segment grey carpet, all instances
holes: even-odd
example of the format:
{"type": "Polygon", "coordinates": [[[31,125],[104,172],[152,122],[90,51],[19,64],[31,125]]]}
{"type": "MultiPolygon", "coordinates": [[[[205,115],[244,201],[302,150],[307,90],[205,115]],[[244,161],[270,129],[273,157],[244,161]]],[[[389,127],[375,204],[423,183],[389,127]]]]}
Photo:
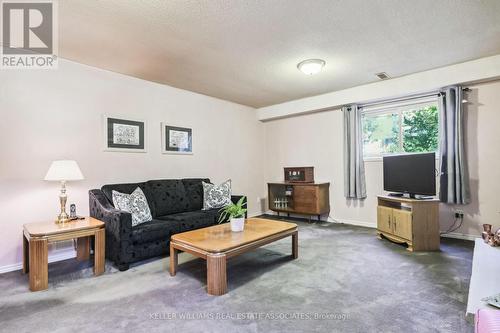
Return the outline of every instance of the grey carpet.
{"type": "Polygon", "coordinates": [[[49,265],[49,290],[33,293],[28,290],[28,278],[18,271],[0,275],[0,332],[112,332],[116,331],[141,332],[318,332],[472,332],[472,325],[465,321],[465,313],[472,258],[473,242],[446,239],[442,240],[441,252],[427,253],[410,253],[401,246],[377,239],[373,229],[329,223],[309,224],[299,222],[299,259],[291,260],[291,239],[285,239],[230,260],[228,267],[228,294],[219,297],[207,296],[205,289],[205,262],[181,253],[178,275],[171,278],[167,271],[169,258],[160,258],[137,264],[125,272],[119,272],[108,262],[105,275],[93,278],[91,265],[70,260],[49,265]]]}

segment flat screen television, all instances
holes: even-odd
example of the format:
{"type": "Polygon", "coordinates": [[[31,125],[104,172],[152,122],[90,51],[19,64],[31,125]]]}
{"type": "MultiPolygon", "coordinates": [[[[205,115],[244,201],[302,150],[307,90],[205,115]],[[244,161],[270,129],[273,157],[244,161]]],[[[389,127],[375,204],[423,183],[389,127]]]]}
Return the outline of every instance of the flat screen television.
{"type": "Polygon", "coordinates": [[[436,165],[434,153],[418,153],[413,154],[386,156],[383,157],[384,190],[390,192],[405,193],[410,195],[410,197],[415,197],[415,195],[422,195],[431,196],[436,195],[436,165]]]}

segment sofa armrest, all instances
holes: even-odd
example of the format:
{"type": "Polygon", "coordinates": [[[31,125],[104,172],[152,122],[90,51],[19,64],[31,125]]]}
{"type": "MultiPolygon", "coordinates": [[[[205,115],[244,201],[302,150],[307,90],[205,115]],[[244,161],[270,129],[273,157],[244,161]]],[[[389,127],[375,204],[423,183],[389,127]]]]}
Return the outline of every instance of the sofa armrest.
{"type": "MultiPolygon", "coordinates": [[[[248,209],[247,197],[242,195],[232,195],[231,198],[232,203],[236,203],[235,204],[243,197],[244,197],[244,201],[243,201],[247,209],[248,209]]],[[[249,217],[248,216],[247,212],[245,212],[245,218],[249,217]]]]}
{"type": "Polygon", "coordinates": [[[100,220],[105,223],[106,234],[117,240],[120,240],[129,236],[132,228],[132,218],[131,214],[117,209],[112,206],[101,190],[95,189],[89,191],[89,208],[90,216],[100,220]]]}

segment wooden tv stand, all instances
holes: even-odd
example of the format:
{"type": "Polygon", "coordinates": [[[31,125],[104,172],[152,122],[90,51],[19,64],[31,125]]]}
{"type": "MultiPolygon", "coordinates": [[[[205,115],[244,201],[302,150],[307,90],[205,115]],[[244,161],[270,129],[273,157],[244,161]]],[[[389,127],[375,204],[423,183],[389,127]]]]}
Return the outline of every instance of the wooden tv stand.
{"type": "Polygon", "coordinates": [[[413,199],[404,197],[378,196],[377,219],[377,234],[380,239],[385,238],[397,243],[406,244],[409,251],[435,251],[440,249],[439,212],[439,199],[413,199]]]}

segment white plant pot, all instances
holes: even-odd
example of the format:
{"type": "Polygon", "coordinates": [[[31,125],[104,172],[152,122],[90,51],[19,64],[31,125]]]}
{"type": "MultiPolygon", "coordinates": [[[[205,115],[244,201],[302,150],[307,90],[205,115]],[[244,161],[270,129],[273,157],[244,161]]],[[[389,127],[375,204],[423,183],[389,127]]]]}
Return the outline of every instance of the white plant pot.
{"type": "Polygon", "coordinates": [[[244,226],[245,218],[243,217],[239,218],[232,218],[230,219],[231,231],[234,232],[240,232],[244,230],[244,226]]]}

